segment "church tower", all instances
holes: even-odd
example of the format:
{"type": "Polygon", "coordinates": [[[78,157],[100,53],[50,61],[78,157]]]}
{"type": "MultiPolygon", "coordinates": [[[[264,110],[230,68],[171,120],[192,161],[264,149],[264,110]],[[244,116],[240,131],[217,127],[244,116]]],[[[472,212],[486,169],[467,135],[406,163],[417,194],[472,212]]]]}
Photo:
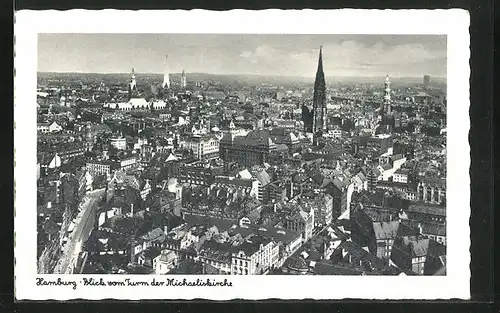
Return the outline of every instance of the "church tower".
{"type": "Polygon", "coordinates": [[[385,82],[384,95],[384,100],[382,105],[383,105],[381,112],[384,115],[390,115],[392,111],[391,102],[391,97],[390,92],[391,92],[389,75],[387,75],[386,78],[385,82]]]}
{"type": "Polygon", "coordinates": [[[168,53],[165,57],[165,66],[164,75],[163,79],[162,88],[170,88],[170,73],[168,63],[168,53]]]}
{"type": "Polygon", "coordinates": [[[392,111],[391,98],[391,92],[389,75],[387,75],[385,81],[384,96],[383,101],[380,106],[380,115],[381,119],[377,129],[376,130],[376,134],[392,134],[395,123],[395,119],[392,111]]]}
{"type": "Polygon", "coordinates": [[[132,68],[131,79],[128,88],[128,99],[130,102],[130,99],[136,97],[137,95],[137,88],[136,81],[135,72],[134,68],[132,68]]]}
{"type": "Polygon", "coordinates": [[[132,91],[136,91],[137,89],[136,82],[135,71],[133,67],[132,69],[130,85],[130,90],[132,91]]]}
{"type": "Polygon", "coordinates": [[[187,85],[187,81],[185,73],[185,72],[183,69],[181,76],[181,88],[184,89],[185,89],[187,85]]]}
{"type": "Polygon", "coordinates": [[[319,137],[327,130],[326,121],[326,87],[322,61],[322,47],[320,47],[319,57],[318,64],[314,86],[313,103],[313,132],[315,137],[319,137]]]}

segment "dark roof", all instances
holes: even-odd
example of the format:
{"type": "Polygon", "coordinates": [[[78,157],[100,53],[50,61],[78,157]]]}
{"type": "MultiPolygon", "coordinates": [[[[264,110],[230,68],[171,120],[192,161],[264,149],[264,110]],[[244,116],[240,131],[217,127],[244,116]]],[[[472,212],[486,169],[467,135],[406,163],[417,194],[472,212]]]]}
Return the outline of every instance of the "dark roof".
{"type": "Polygon", "coordinates": [[[365,250],[359,245],[351,241],[344,241],[339,247],[339,249],[344,249],[353,257],[355,262],[359,262],[359,260],[363,260],[369,262],[374,269],[381,270],[385,269],[387,266],[383,260],[365,250]]]}
{"type": "Polygon", "coordinates": [[[234,247],[236,253],[242,250],[245,254],[247,256],[253,255],[255,253],[260,250],[260,245],[267,245],[271,240],[262,236],[256,235],[257,236],[253,236],[242,243],[238,246],[234,247]]]}
{"type": "Polygon", "coordinates": [[[268,147],[273,145],[273,143],[267,130],[253,130],[248,133],[245,137],[236,137],[235,139],[238,144],[252,146],[268,146],[268,147]]]}
{"type": "Polygon", "coordinates": [[[286,245],[290,244],[293,240],[300,236],[300,233],[292,230],[284,229],[276,227],[265,227],[254,225],[256,226],[251,225],[247,227],[237,227],[230,230],[229,229],[229,233],[233,235],[238,234],[242,234],[242,237],[246,237],[252,234],[259,235],[266,238],[271,238],[275,241],[284,243],[286,245]]]}
{"type": "Polygon", "coordinates": [[[214,225],[218,228],[220,232],[227,230],[233,225],[237,224],[237,221],[233,220],[226,219],[222,219],[208,216],[191,214],[185,214],[184,219],[188,225],[193,226],[201,225],[214,226],[214,225]]]}
{"type": "Polygon", "coordinates": [[[320,262],[316,262],[313,268],[313,273],[316,275],[362,275],[363,271],[359,269],[341,266],[339,265],[335,265],[328,261],[318,261],[320,262]]]}
{"type": "Polygon", "coordinates": [[[285,266],[289,267],[288,268],[297,270],[302,271],[307,271],[309,267],[307,263],[304,259],[300,257],[296,257],[292,256],[293,257],[289,257],[285,262],[285,266]]]}
{"type": "Polygon", "coordinates": [[[439,187],[444,188],[446,187],[446,179],[443,177],[436,177],[428,175],[425,176],[421,178],[421,180],[425,184],[439,187]]]}
{"type": "Polygon", "coordinates": [[[412,212],[424,214],[435,215],[446,217],[446,208],[442,206],[425,203],[412,203],[408,208],[408,212],[412,212]]]}
{"type": "Polygon", "coordinates": [[[373,226],[375,237],[377,239],[393,239],[397,236],[398,230],[400,223],[397,221],[392,221],[390,222],[375,222],[374,221],[373,226]]]}
{"type": "Polygon", "coordinates": [[[384,169],[386,171],[392,169],[392,168],[391,164],[387,163],[386,164],[382,164],[381,166],[383,170],[384,169]]]}
{"type": "Polygon", "coordinates": [[[425,238],[420,240],[412,241],[412,252],[414,256],[431,256],[436,258],[440,258],[442,256],[446,255],[446,248],[444,245],[440,244],[434,240],[425,238]]]}
{"type": "Polygon", "coordinates": [[[159,249],[155,247],[150,247],[143,251],[144,257],[151,259],[153,259],[160,255],[161,253],[160,249],[159,249]]]}
{"type": "Polygon", "coordinates": [[[422,222],[421,225],[422,229],[422,233],[427,235],[442,236],[446,236],[446,225],[434,223],[430,223],[422,222]]]}
{"type": "Polygon", "coordinates": [[[432,257],[436,259],[442,260],[442,257],[446,255],[446,247],[443,245],[431,239],[425,238],[405,238],[400,238],[395,241],[391,254],[391,259],[394,263],[397,266],[403,270],[411,270],[411,258],[416,257],[432,257]]]}

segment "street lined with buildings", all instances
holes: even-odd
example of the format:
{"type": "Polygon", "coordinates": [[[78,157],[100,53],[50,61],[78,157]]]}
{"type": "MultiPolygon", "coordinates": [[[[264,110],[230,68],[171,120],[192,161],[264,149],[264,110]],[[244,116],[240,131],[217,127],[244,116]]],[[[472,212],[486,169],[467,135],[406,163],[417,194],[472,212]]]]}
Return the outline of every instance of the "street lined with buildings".
{"type": "Polygon", "coordinates": [[[328,82],[328,62],[332,62],[332,52],[319,47],[315,51],[315,75],[307,82],[290,79],[253,78],[256,82],[230,76],[191,73],[186,70],[171,74],[169,64],[178,60],[165,56],[165,72],[160,75],[140,74],[133,67],[130,74],[103,75],[95,74],[69,76],[51,73],[38,79],[38,164],[39,270],[43,272],[99,274],[216,274],[249,275],[279,274],[294,275],[430,275],[446,273],[446,83],[425,73],[419,83],[388,75],[372,78],[370,82],[328,82]],[[55,267],[49,260],[59,242],[64,242],[55,267]]]}

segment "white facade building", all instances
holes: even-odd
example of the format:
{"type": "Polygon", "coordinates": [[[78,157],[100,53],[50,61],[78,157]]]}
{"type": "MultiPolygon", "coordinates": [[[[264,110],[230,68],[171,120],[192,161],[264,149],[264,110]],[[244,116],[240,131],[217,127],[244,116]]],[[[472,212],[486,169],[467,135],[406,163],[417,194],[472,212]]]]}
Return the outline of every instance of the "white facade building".
{"type": "Polygon", "coordinates": [[[192,150],[197,159],[201,160],[217,158],[219,153],[219,139],[215,136],[193,136],[184,143],[185,148],[192,150]]]}
{"type": "Polygon", "coordinates": [[[126,150],[126,138],[122,137],[117,137],[119,138],[113,138],[110,140],[110,144],[114,147],[119,150],[126,150]]]}

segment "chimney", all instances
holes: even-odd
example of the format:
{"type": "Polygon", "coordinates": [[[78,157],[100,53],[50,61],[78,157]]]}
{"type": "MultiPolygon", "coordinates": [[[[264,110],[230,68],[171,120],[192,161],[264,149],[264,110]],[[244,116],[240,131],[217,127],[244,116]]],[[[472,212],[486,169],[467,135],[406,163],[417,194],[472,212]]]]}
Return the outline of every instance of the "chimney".
{"type": "Polygon", "coordinates": [[[421,223],[418,223],[417,227],[418,227],[419,234],[422,234],[423,231],[421,223]]]}
{"type": "Polygon", "coordinates": [[[131,207],[131,217],[135,216],[134,215],[134,205],[132,202],[131,207]]]}
{"type": "Polygon", "coordinates": [[[164,233],[167,234],[168,234],[168,227],[166,224],[164,227],[164,233]]]}

